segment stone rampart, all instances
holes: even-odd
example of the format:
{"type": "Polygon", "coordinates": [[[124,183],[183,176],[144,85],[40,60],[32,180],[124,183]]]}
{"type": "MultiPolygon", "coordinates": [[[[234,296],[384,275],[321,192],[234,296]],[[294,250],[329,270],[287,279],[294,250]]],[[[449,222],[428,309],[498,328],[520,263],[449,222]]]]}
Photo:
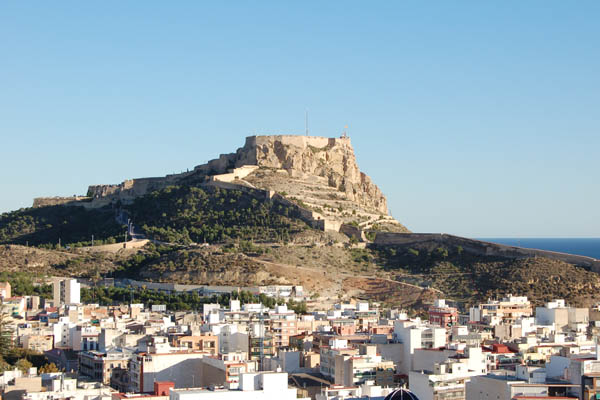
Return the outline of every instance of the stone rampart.
{"type": "Polygon", "coordinates": [[[199,185],[205,187],[216,187],[221,189],[230,190],[239,190],[252,195],[260,197],[264,197],[266,200],[270,199],[268,191],[250,186],[250,185],[243,181],[239,183],[229,182],[224,182],[216,180],[210,180],[206,182],[199,185]]]}
{"type": "Polygon", "coordinates": [[[315,227],[320,230],[325,231],[339,232],[342,224],[342,222],[340,221],[329,219],[327,219],[323,218],[325,219],[319,219],[313,222],[315,227]]]}
{"type": "Polygon", "coordinates": [[[333,220],[328,220],[318,213],[307,209],[289,200],[283,196],[276,193],[274,196],[271,192],[267,191],[266,195],[271,197],[273,201],[276,201],[288,207],[295,209],[299,214],[301,219],[308,223],[311,227],[325,231],[339,231],[341,223],[333,220]]]}
{"type": "Polygon", "coordinates": [[[367,240],[363,230],[353,225],[347,224],[342,224],[339,231],[344,234],[351,238],[353,237],[359,241],[362,242],[366,242],[367,240]]]}
{"type": "Polygon", "coordinates": [[[572,264],[589,268],[596,272],[600,272],[600,260],[589,257],[537,249],[531,249],[486,242],[457,236],[440,233],[399,233],[377,232],[373,245],[378,246],[399,245],[406,246],[423,243],[432,242],[450,246],[461,246],[465,251],[484,256],[492,256],[508,258],[518,258],[543,257],[563,261],[572,264]]]}
{"type": "Polygon", "coordinates": [[[190,171],[185,173],[168,175],[164,177],[155,177],[124,180],[121,184],[113,185],[91,185],[88,189],[88,195],[93,198],[94,203],[97,199],[109,198],[127,203],[132,202],[135,198],[146,194],[152,191],[162,189],[170,185],[176,184],[180,180],[190,175],[190,171]]]}
{"type": "Polygon", "coordinates": [[[73,205],[70,203],[87,202],[93,200],[89,197],[85,196],[72,196],[68,197],[46,197],[34,198],[33,203],[33,207],[36,208],[49,206],[64,205],[73,205]]]}
{"type": "Polygon", "coordinates": [[[230,172],[225,174],[214,175],[210,177],[210,180],[214,181],[229,182],[233,182],[237,180],[243,179],[260,167],[253,165],[245,165],[234,169],[230,172]]]}
{"type": "Polygon", "coordinates": [[[261,135],[259,136],[254,136],[246,138],[246,143],[245,147],[248,148],[256,147],[264,145],[270,145],[275,142],[278,142],[285,146],[293,146],[305,149],[310,146],[321,149],[329,146],[332,147],[338,144],[350,145],[350,137],[331,138],[314,136],[288,135],[261,135]]]}

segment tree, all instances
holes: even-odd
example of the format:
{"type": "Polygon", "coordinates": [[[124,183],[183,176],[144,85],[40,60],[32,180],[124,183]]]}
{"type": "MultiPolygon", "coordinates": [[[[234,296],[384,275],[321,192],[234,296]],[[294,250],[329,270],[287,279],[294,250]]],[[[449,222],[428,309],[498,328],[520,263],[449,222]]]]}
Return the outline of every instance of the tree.
{"type": "Polygon", "coordinates": [[[26,359],[22,358],[24,359],[20,359],[16,362],[15,366],[25,374],[27,373],[29,369],[33,367],[32,363],[26,359]]]}
{"type": "Polygon", "coordinates": [[[0,373],[1,373],[10,369],[10,364],[8,364],[1,356],[0,359],[0,373]]]}
{"type": "Polygon", "coordinates": [[[53,363],[49,363],[44,365],[39,369],[39,373],[47,373],[60,372],[56,365],[53,363]]]}
{"type": "Polygon", "coordinates": [[[0,358],[3,358],[7,356],[11,350],[13,346],[12,339],[12,332],[8,329],[7,322],[5,318],[5,315],[3,311],[3,304],[0,299],[0,358]]]}

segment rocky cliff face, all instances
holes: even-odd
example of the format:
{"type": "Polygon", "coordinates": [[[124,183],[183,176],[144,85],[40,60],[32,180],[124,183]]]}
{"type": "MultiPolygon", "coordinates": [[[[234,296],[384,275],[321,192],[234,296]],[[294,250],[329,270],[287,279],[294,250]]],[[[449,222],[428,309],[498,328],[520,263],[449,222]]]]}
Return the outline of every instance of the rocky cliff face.
{"type": "Polygon", "coordinates": [[[248,138],[242,153],[256,154],[256,164],[261,167],[286,170],[292,178],[306,178],[312,175],[326,178],[329,186],[343,193],[348,199],[368,208],[383,214],[387,214],[387,203],[384,195],[368,176],[359,170],[354,152],[349,138],[329,138],[298,136],[259,136],[248,138]]]}

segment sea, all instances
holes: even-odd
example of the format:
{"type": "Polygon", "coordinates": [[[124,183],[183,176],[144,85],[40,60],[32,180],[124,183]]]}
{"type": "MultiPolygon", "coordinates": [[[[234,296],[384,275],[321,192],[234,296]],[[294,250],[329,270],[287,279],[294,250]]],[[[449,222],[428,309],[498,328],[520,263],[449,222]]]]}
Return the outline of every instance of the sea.
{"type": "Polygon", "coordinates": [[[596,259],[600,259],[600,238],[477,238],[479,240],[507,245],[520,247],[553,251],[591,257],[596,259]]]}

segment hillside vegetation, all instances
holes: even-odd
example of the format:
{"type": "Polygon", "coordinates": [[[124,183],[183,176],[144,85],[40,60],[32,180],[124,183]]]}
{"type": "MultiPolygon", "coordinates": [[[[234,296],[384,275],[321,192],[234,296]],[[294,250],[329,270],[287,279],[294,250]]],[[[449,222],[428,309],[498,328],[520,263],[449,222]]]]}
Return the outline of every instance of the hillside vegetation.
{"type": "Polygon", "coordinates": [[[459,247],[451,249],[444,247],[426,248],[428,247],[413,248],[401,246],[386,246],[372,249],[373,261],[392,274],[398,280],[439,289],[448,297],[469,304],[510,294],[523,295],[528,296],[537,305],[556,298],[563,298],[572,305],[588,305],[600,298],[597,294],[600,287],[600,275],[582,268],[560,261],[543,258],[509,259],[470,254],[459,247]]]}
{"type": "Polygon", "coordinates": [[[0,245],[0,272],[15,273],[21,272],[37,276],[67,276],[91,278],[109,274],[120,265],[123,256],[114,255],[109,253],[93,252],[81,252],[74,249],[68,250],[63,249],[59,250],[42,249],[17,245],[0,245]]]}
{"type": "Polygon", "coordinates": [[[88,210],[82,207],[72,206],[49,206],[37,208],[28,208],[6,213],[0,215],[0,244],[7,244],[7,243],[47,247],[51,248],[58,247],[59,238],[63,246],[78,246],[91,244],[92,234],[96,244],[109,243],[114,243],[123,237],[124,228],[115,221],[113,209],[107,207],[88,210]]]}
{"type": "MultiPolygon", "coordinates": [[[[303,285],[308,292],[319,298],[335,301],[352,296],[404,307],[424,308],[435,297],[451,298],[467,305],[508,294],[527,295],[536,305],[555,298],[563,298],[573,305],[588,305],[600,299],[600,275],[564,262],[540,258],[512,259],[472,254],[458,246],[450,247],[432,242],[409,246],[352,247],[349,239],[341,233],[314,230],[301,220],[295,208],[265,199],[261,192],[187,186],[171,186],[137,198],[132,204],[123,206],[138,229],[151,239],[169,243],[158,246],[151,244],[140,250],[122,248],[114,254],[101,253],[96,249],[78,249],[83,245],[89,245],[92,233],[96,243],[121,241],[124,228],[114,220],[118,209],[108,208],[87,210],[82,207],[56,206],[24,209],[0,215],[0,271],[11,276],[22,273],[41,278],[45,276],[71,276],[95,279],[106,276],[155,281],[213,285],[252,286],[275,284],[303,285]],[[64,246],[57,249],[59,238],[64,246]]],[[[389,230],[397,227],[382,221],[372,225],[374,230],[389,230]]]]}
{"type": "MultiPolygon", "coordinates": [[[[225,242],[238,239],[259,242],[288,242],[295,236],[312,229],[300,219],[295,209],[270,201],[265,201],[263,196],[239,190],[227,190],[189,186],[173,186],[137,198],[133,204],[124,207],[136,225],[150,238],[161,241],[181,244],[225,242]]],[[[0,244],[17,244],[49,248],[58,248],[59,240],[63,247],[89,246],[94,235],[94,245],[121,242],[126,228],[115,221],[115,209],[108,207],[90,210],[75,206],[49,206],[23,209],[0,215],[0,244]]]]}
{"type": "Polygon", "coordinates": [[[146,236],[162,241],[176,243],[207,243],[223,242],[233,239],[243,239],[255,241],[289,241],[292,236],[310,228],[301,220],[294,209],[270,201],[266,201],[260,196],[238,190],[224,190],[217,188],[202,188],[191,186],[172,186],[136,199],[133,205],[127,207],[136,225],[141,227],[146,236]]]}
{"type": "MultiPolygon", "coordinates": [[[[185,248],[166,246],[155,246],[151,244],[146,247],[145,251],[119,262],[117,267],[113,274],[115,277],[130,278],[163,282],[177,282],[189,284],[251,286],[277,282],[276,277],[264,272],[261,264],[245,254],[242,249],[226,246],[200,246],[185,248]]],[[[249,247],[243,247],[247,251],[251,251],[255,255],[257,250],[253,250],[249,247]]]]}

